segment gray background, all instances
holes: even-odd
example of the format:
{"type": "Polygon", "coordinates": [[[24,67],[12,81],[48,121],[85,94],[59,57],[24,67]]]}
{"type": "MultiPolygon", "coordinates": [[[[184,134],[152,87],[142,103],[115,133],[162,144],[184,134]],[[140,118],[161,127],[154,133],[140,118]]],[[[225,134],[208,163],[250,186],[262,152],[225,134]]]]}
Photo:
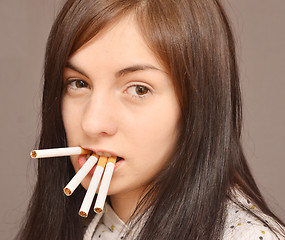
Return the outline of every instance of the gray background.
{"type": "MultiPolygon", "coordinates": [[[[1,156],[0,179],[0,240],[12,239],[15,235],[31,194],[35,179],[35,160],[29,159],[29,152],[33,147],[38,135],[39,129],[40,97],[43,67],[44,50],[50,28],[59,8],[62,4],[60,0],[1,0],[0,7],[0,106],[1,115],[0,120],[1,133],[0,144],[1,156]]],[[[242,85],[244,108],[244,118],[243,145],[252,170],[258,184],[272,209],[285,221],[285,192],[284,188],[285,178],[284,174],[285,164],[285,83],[284,79],[285,57],[285,13],[285,0],[224,0],[234,26],[237,43],[242,85]]]]}

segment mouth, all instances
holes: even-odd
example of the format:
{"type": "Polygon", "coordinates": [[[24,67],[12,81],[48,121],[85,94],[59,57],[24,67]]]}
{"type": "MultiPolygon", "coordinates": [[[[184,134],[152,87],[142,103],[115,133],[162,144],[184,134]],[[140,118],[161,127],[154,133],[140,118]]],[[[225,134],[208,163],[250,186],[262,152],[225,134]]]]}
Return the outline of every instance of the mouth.
{"type": "MultiPolygon", "coordinates": [[[[79,155],[78,160],[79,167],[81,168],[92,154],[94,153],[99,156],[104,156],[109,157],[113,156],[117,157],[117,160],[115,166],[115,170],[125,159],[119,156],[116,156],[107,152],[95,151],[93,153],[87,154],[79,155]]],[[[90,171],[88,174],[89,175],[93,175],[97,165],[96,163],[95,165],[90,171]]]]}

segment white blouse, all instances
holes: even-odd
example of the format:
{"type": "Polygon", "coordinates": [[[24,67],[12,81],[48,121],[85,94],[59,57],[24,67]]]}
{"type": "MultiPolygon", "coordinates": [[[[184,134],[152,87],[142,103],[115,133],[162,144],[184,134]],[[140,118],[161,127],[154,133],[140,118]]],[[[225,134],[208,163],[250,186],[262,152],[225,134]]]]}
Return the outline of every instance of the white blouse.
{"type": "Polygon", "coordinates": [[[123,236],[127,229],[127,225],[118,217],[109,204],[105,203],[104,210],[99,214],[97,214],[89,225],[86,231],[84,236],[84,240],[115,240],[124,239],[124,237],[123,236]]]}
{"type": "MultiPolygon", "coordinates": [[[[278,239],[274,233],[265,225],[259,220],[249,213],[234,203],[230,201],[227,208],[225,226],[223,240],[276,240],[278,239]]],[[[99,214],[97,214],[89,225],[86,231],[84,236],[84,240],[116,240],[125,239],[124,234],[128,229],[127,225],[118,217],[109,204],[106,203],[103,212],[99,214]]],[[[242,196],[237,194],[236,197],[244,204],[249,208],[257,215],[270,222],[272,226],[276,227],[278,229],[283,228],[276,223],[272,219],[265,215],[247,200],[242,196]]],[[[285,239],[285,238],[277,234],[277,235],[281,240],[285,239]]],[[[127,239],[132,239],[134,238],[129,236],[127,239]]]]}
{"type": "MultiPolygon", "coordinates": [[[[257,218],[245,210],[236,205],[233,203],[228,206],[226,217],[225,226],[223,239],[226,240],[276,240],[278,239],[274,233],[265,225],[257,218]]],[[[261,213],[255,206],[248,202],[247,204],[250,209],[256,214],[266,220],[266,221],[272,223],[269,225],[276,227],[277,229],[281,229],[281,227],[277,226],[277,223],[267,216],[261,213]]],[[[281,240],[285,238],[278,235],[281,240]]]]}

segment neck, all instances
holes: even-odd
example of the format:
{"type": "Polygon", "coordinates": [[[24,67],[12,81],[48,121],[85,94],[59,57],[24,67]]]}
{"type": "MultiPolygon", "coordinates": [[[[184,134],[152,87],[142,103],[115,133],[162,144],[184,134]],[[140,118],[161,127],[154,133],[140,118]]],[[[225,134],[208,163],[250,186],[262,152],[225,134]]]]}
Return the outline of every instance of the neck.
{"type": "Polygon", "coordinates": [[[110,196],[110,199],[112,207],[114,211],[118,216],[120,219],[126,223],[130,218],[134,212],[139,201],[141,197],[142,189],[138,189],[140,190],[130,191],[130,192],[113,195],[110,196]]]}

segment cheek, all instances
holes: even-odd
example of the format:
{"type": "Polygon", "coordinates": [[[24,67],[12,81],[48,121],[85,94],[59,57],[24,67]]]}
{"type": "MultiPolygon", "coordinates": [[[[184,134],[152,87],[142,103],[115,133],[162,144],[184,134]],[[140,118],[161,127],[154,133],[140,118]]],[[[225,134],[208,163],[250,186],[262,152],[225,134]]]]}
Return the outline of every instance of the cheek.
{"type": "Polygon", "coordinates": [[[151,108],[147,109],[146,112],[136,119],[133,132],[136,133],[138,141],[141,141],[146,143],[150,143],[152,142],[156,144],[163,145],[166,143],[171,142],[175,137],[178,127],[179,112],[175,102],[166,102],[166,106],[162,102],[151,108]]]}
{"type": "Polygon", "coordinates": [[[139,118],[132,124],[132,131],[129,132],[131,136],[134,152],[139,153],[140,162],[136,163],[139,165],[145,165],[142,167],[147,168],[151,171],[161,167],[167,160],[172,153],[177,139],[178,131],[178,126],[179,112],[174,104],[169,103],[169,109],[172,109],[172,111],[164,111],[164,108],[159,106],[146,113],[139,118]]]}
{"type": "Polygon", "coordinates": [[[68,145],[72,146],[73,144],[73,139],[75,139],[78,133],[78,130],[80,126],[80,120],[81,122],[80,116],[82,115],[78,113],[80,113],[80,108],[77,107],[75,103],[74,105],[72,102],[65,98],[63,98],[62,107],[62,114],[63,122],[67,138],[68,144],[68,145]]]}

